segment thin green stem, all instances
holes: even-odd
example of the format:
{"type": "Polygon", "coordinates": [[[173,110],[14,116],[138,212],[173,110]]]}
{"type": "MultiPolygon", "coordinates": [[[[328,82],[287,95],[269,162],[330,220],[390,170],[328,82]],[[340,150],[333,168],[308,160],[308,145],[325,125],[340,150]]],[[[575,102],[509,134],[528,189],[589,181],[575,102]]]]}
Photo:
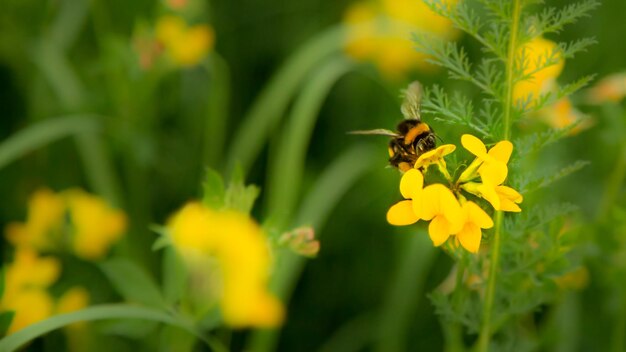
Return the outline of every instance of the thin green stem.
{"type": "MultiPolygon", "coordinates": [[[[496,216],[495,227],[493,241],[491,245],[489,275],[483,310],[482,324],[478,342],[478,351],[485,352],[489,351],[489,345],[492,334],[492,315],[496,292],[495,291],[500,263],[501,244],[503,215],[502,211],[497,211],[496,216]]],[[[505,103],[503,107],[504,113],[503,120],[504,140],[510,140],[511,134],[511,126],[514,102],[513,93],[515,78],[515,62],[517,51],[518,34],[519,30],[521,15],[521,0],[514,0],[512,6],[512,13],[510,35],[506,65],[506,70],[505,103]]]]}
{"type": "Polygon", "coordinates": [[[207,70],[210,77],[210,88],[208,99],[208,113],[205,124],[203,160],[205,164],[215,168],[221,160],[221,156],[223,149],[228,118],[228,112],[230,101],[230,69],[227,62],[217,53],[212,53],[208,60],[203,66],[207,70]]]}
{"type": "Polygon", "coordinates": [[[497,278],[497,274],[499,266],[501,241],[501,230],[503,218],[503,213],[499,210],[496,214],[495,231],[491,251],[491,259],[489,271],[489,276],[483,309],[483,319],[479,338],[478,351],[485,352],[489,350],[489,343],[491,338],[492,330],[491,324],[493,307],[495,296],[495,289],[497,278]]]}

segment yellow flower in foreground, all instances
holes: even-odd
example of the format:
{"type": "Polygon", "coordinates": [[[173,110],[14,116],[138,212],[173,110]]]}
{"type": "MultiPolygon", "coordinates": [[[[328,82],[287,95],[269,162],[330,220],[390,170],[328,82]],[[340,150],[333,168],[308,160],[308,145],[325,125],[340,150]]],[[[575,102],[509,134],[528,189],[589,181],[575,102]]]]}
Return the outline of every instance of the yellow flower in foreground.
{"type": "Polygon", "coordinates": [[[223,277],[223,287],[220,304],[225,322],[234,327],[244,327],[248,326],[271,327],[279,325],[282,321],[284,316],[283,306],[267,289],[271,259],[266,237],[258,225],[247,215],[233,211],[216,211],[206,207],[199,203],[190,203],[185,206],[169,220],[168,225],[174,244],[183,253],[198,253],[214,257],[218,260],[223,277]]]}
{"type": "Polygon", "coordinates": [[[425,187],[419,200],[414,200],[413,205],[416,213],[421,214],[422,219],[431,221],[429,225],[429,235],[435,246],[439,246],[445,242],[451,235],[458,232],[463,224],[464,216],[462,209],[454,195],[448,188],[441,184],[434,184],[425,187]]]}
{"type": "Polygon", "coordinates": [[[75,230],[73,238],[73,248],[77,256],[84,259],[95,260],[100,259],[105,256],[111,246],[122,237],[126,230],[126,217],[124,213],[112,208],[100,198],[89,194],[79,190],[70,190],[65,193],[67,200],[71,220],[75,230]]]}
{"type": "Polygon", "coordinates": [[[609,102],[618,102],[626,96],[626,73],[615,73],[604,78],[590,89],[588,92],[588,98],[591,103],[598,104],[609,102]]]}
{"type": "Polygon", "coordinates": [[[189,27],[182,17],[170,16],[164,16],[159,19],[155,29],[157,40],[162,43],[172,61],[181,66],[193,66],[199,63],[208,53],[214,45],[215,37],[213,29],[207,25],[198,25],[189,27]]]}
{"type": "Polygon", "coordinates": [[[477,253],[480,247],[482,236],[481,229],[490,229],[494,224],[492,220],[486,212],[473,202],[467,200],[462,206],[465,217],[464,223],[460,231],[456,233],[456,237],[464,248],[470,252],[477,253]]]}
{"type": "Polygon", "coordinates": [[[6,229],[6,237],[9,242],[16,246],[23,246],[34,247],[40,249],[51,249],[54,245],[54,241],[51,236],[53,232],[58,231],[62,223],[65,207],[62,197],[47,189],[39,189],[31,197],[28,204],[28,213],[26,223],[13,223],[8,225],[6,229]]]}
{"type": "Polygon", "coordinates": [[[400,202],[392,206],[387,213],[387,220],[390,224],[399,226],[412,224],[421,219],[431,221],[429,225],[429,235],[435,246],[439,246],[445,242],[451,234],[458,232],[463,223],[463,213],[461,207],[454,195],[448,188],[441,184],[436,184],[430,185],[422,189],[423,185],[423,175],[417,169],[411,169],[405,173],[402,177],[400,185],[400,189],[403,196],[408,199],[400,202]]]}
{"type": "MultiPolygon", "coordinates": [[[[356,2],[348,9],[344,17],[344,23],[349,26],[349,33],[345,48],[346,53],[357,60],[374,62],[382,72],[390,77],[395,78],[414,68],[425,70],[430,70],[434,67],[426,63],[426,56],[415,51],[413,42],[411,40],[411,34],[417,32],[429,33],[445,39],[452,39],[457,33],[450,21],[438,15],[429,9],[427,5],[420,1],[406,0],[387,0],[375,1],[356,2]]],[[[456,1],[447,1],[447,3],[456,3],[456,1]]]]}
{"type": "Polygon", "coordinates": [[[414,165],[415,169],[423,169],[424,173],[431,164],[437,164],[441,172],[449,179],[450,178],[444,158],[447,155],[453,152],[456,148],[456,146],[451,144],[447,144],[439,147],[435,149],[422,154],[418,159],[414,165]]]}
{"type": "Polygon", "coordinates": [[[549,40],[539,37],[537,37],[521,47],[518,52],[518,57],[524,55],[525,60],[524,65],[524,75],[531,75],[529,79],[516,83],[514,89],[513,95],[515,100],[520,100],[524,101],[532,94],[532,104],[543,94],[549,91],[556,83],[556,79],[563,70],[564,60],[558,51],[556,54],[556,64],[548,66],[542,69],[538,69],[545,65],[548,59],[552,57],[553,51],[558,50],[557,44],[549,40]]]}
{"type": "Polygon", "coordinates": [[[499,142],[487,152],[486,147],[482,141],[476,137],[465,133],[461,138],[462,146],[476,156],[476,160],[462,173],[459,179],[462,182],[468,181],[476,177],[476,171],[480,175],[484,183],[488,183],[492,185],[499,185],[506,179],[508,172],[507,164],[511,155],[513,147],[511,142],[505,140],[499,142]]]}

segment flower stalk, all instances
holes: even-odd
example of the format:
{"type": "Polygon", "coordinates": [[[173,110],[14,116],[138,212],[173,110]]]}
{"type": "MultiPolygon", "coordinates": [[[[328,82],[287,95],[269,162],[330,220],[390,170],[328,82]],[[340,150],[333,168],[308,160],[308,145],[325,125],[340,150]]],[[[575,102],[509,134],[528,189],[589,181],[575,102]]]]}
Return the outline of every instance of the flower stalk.
{"type": "MultiPolygon", "coordinates": [[[[494,235],[491,247],[491,258],[487,288],[483,309],[483,317],[481,329],[478,342],[478,351],[485,352],[489,350],[489,344],[493,332],[491,324],[494,301],[495,301],[495,289],[500,262],[501,243],[503,215],[503,211],[497,211],[496,215],[494,235]]],[[[514,0],[512,6],[512,12],[510,36],[510,40],[508,44],[508,48],[506,66],[506,74],[505,99],[503,121],[503,134],[504,140],[509,140],[511,136],[511,124],[514,102],[513,98],[514,88],[515,62],[521,13],[521,0],[514,0]]]]}

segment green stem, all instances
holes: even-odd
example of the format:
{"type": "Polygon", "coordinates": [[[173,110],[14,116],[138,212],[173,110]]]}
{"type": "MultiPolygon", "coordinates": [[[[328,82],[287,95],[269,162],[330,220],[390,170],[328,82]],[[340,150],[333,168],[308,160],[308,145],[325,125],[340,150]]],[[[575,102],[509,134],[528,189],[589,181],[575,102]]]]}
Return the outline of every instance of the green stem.
{"type": "Polygon", "coordinates": [[[350,62],[342,57],[334,57],[321,64],[310,81],[302,90],[296,101],[288,118],[287,124],[281,134],[281,138],[273,156],[266,190],[268,194],[268,206],[269,218],[273,221],[274,225],[282,229],[290,225],[288,222],[295,207],[300,189],[300,182],[304,173],[306,154],[316,121],[323,103],[334,85],[351,67],[350,62]]]}
{"type": "Polygon", "coordinates": [[[230,101],[230,69],[227,62],[218,54],[214,52],[210,56],[208,60],[204,66],[210,75],[210,89],[208,99],[208,114],[205,125],[203,160],[205,164],[213,167],[217,167],[223,148],[228,117],[228,112],[230,101]]]}
{"type": "MultiPolygon", "coordinates": [[[[482,352],[488,352],[492,333],[492,314],[496,291],[495,290],[500,261],[501,244],[503,215],[502,211],[497,211],[496,216],[494,235],[493,241],[491,245],[491,258],[489,270],[489,275],[483,310],[482,324],[478,342],[478,350],[482,352]]],[[[513,95],[515,74],[515,62],[517,51],[518,36],[521,14],[521,0],[513,0],[511,25],[506,66],[506,84],[503,122],[504,136],[504,140],[510,140],[511,134],[511,126],[514,103],[513,95]]]]}
{"type": "Polygon", "coordinates": [[[272,130],[276,127],[288,106],[290,99],[304,79],[322,59],[339,50],[344,43],[344,27],[334,27],[317,36],[306,43],[282,65],[280,70],[272,78],[258,96],[234,137],[227,160],[227,172],[231,172],[236,165],[240,165],[246,174],[249,170],[253,161],[262,150],[263,144],[272,130]]]}
{"type": "Polygon", "coordinates": [[[139,319],[160,322],[173,326],[179,327],[194,335],[204,342],[215,351],[226,351],[226,348],[213,338],[205,335],[198,331],[192,323],[181,317],[151,308],[143,307],[127,304],[108,304],[106,305],[92,306],[81,310],[69,313],[57,315],[26,327],[0,340],[0,351],[6,352],[15,351],[28,342],[36,338],[59,328],[78,322],[92,321],[110,319],[139,319]]]}

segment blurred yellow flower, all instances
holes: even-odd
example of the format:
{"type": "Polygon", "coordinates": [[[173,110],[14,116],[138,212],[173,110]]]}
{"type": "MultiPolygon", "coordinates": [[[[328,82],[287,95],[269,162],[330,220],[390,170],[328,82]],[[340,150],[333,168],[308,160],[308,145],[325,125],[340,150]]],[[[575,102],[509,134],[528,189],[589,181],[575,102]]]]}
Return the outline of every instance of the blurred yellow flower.
{"type": "Polygon", "coordinates": [[[209,26],[205,24],[190,26],[180,17],[169,15],[158,19],[155,30],[157,39],[164,47],[171,60],[176,64],[182,66],[193,66],[198,64],[209,52],[213,47],[215,39],[215,35],[213,29],[209,26]]]}
{"type": "Polygon", "coordinates": [[[6,237],[9,242],[15,246],[23,246],[34,247],[40,249],[51,249],[55,244],[53,237],[55,232],[59,231],[62,224],[65,207],[62,197],[47,189],[41,189],[34,192],[29,201],[27,219],[26,223],[12,223],[7,226],[6,231],[6,237]]]}
{"type": "Polygon", "coordinates": [[[71,221],[74,227],[73,244],[73,249],[76,255],[84,259],[93,260],[100,259],[105,256],[112,245],[122,237],[126,230],[126,217],[124,213],[111,207],[104,201],[100,198],[89,194],[80,190],[70,190],[65,192],[71,221]]]}
{"type": "MultiPolygon", "coordinates": [[[[410,36],[416,32],[427,33],[438,36],[443,39],[452,39],[457,35],[458,31],[454,29],[451,22],[433,12],[422,1],[404,0],[371,0],[354,3],[346,12],[343,23],[349,27],[349,32],[345,50],[348,55],[359,61],[369,61],[375,63],[382,73],[391,78],[396,78],[414,68],[422,70],[432,70],[433,66],[425,62],[426,56],[416,51],[410,36]]],[[[455,4],[456,0],[443,1],[448,4],[455,4]]]]}
{"type": "Polygon", "coordinates": [[[482,236],[481,229],[487,229],[492,228],[494,224],[490,216],[481,208],[476,203],[469,201],[465,201],[462,206],[464,214],[464,223],[460,231],[456,233],[456,237],[465,249],[472,253],[477,253],[480,247],[482,236]]]}
{"type": "Polygon", "coordinates": [[[618,102],[626,96],[626,73],[622,72],[609,75],[598,82],[598,83],[588,90],[588,98],[591,103],[596,104],[601,104],[607,102],[618,102]]]}
{"type": "Polygon", "coordinates": [[[537,37],[522,46],[518,52],[518,56],[523,56],[525,60],[524,63],[524,75],[531,75],[529,79],[521,81],[515,84],[514,91],[514,99],[526,100],[530,94],[532,96],[531,103],[533,103],[543,94],[547,93],[556,83],[556,79],[562,71],[564,66],[564,60],[558,52],[557,44],[541,37],[537,37]],[[552,56],[556,51],[556,64],[540,69],[552,56]]]}
{"type": "Polygon", "coordinates": [[[189,252],[191,256],[199,254],[213,256],[218,260],[223,277],[221,301],[220,305],[225,322],[234,327],[256,326],[261,327],[270,327],[280,325],[284,317],[283,305],[267,289],[271,262],[270,251],[265,235],[259,226],[247,215],[233,211],[216,211],[194,202],[186,205],[168,221],[168,228],[174,244],[185,256],[189,252]]]}
{"type": "Polygon", "coordinates": [[[111,207],[102,199],[77,189],[65,191],[58,194],[46,189],[35,191],[29,202],[27,221],[23,223],[13,223],[6,227],[6,239],[18,248],[31,248],[39,251],[60,250],[69,245],[71,251],[81,258],[91,260],[101,259],[115,242],[119,240],[126,230],[126,217],[124,213],[111,207]],[[66,213],[71,223],[71,227],[66,224],[66,213]]]}
{"type": "Polygon", "coordinates": [[[8,330],[9,334],[21,329],[24,327],[42,320],[53,314],[54,302],[51,296],[47,293],[47,288],[56,281],[60,273],[60,264],[56,259],[49,257],[39,257],[37,253],[31,249],[23,248],[18,248],[15,253],[13,262],[6,267],[5,278],[5,290],[0,302],[0,311],[14,311],[15,315],[8,330]]]}

